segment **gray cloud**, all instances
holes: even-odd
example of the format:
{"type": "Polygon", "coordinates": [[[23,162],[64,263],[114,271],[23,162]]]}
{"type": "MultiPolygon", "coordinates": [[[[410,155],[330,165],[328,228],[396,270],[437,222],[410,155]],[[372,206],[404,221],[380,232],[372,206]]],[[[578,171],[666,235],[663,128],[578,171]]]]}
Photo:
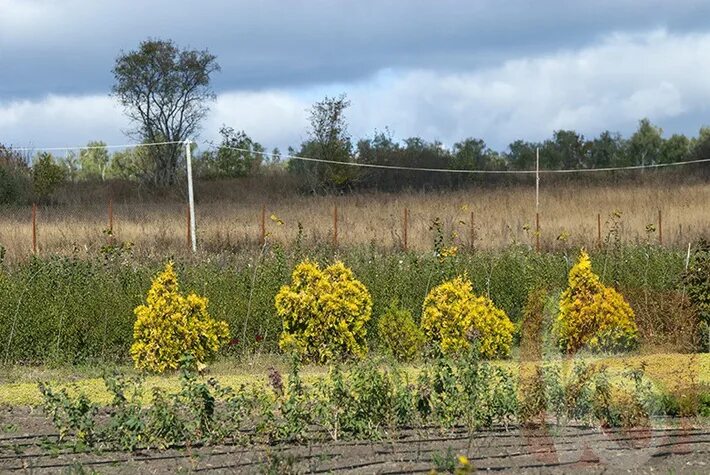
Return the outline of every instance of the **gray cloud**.
{"type": "Polygon", "coordinates": [[[219,57],[224,71],[214,79],[218,91],[305,87],[315,84],[361,81],[384,69],[402,70],[419,69],[453,72],[493,66],[506,59],[574,49],[594,44],[600,37],[613,31],[639,31],[663,27],[676,34],[707,28],[705,19],[710,17],[710,3],[697,0],[674,1],[606,0],[591,2],[555,0],[544,2],[482,0],[382,0],[378,1],[336,0],[186,1],[153,0],[99,1],[0,0],[0,100],[40,97],[47,94],[101,94],[109,91],[112,81],[111,68],[118,51],[135,48],[139,41],[148,37],[171,38],[183,45],[209,49],[219,57]]]}
{"type": "MultiPolygon", "coordinates": [[[[267,147],[297,145],[307,134],[307,107],[327,93],[347,92],[352,102],[348,115],[354,137],[368,136],[376,129],[391,128],[397,137],[420,136],[449,143],[470,136],[483,138],[495,148],[502,149],[514,139],[542,140],[558,129],[572,128],[592,137],[607,128],[629,134],[636,126],[638,119],[646,116],[669,132],[695,134],[701,125],[707,125],[710,100],[710,62],[710,33],[672,33],[662,28],[642,33],[615,33],[600,38],[595,44],[579,48],[512,59],[491,66],[454,71],[431,68],[383,69],[363,79],[347,82],[323,83],[306,87],[283,87],[222,91],[204,125],[203,142],[215,140],[219,126],[225,124],[244,130],[267,147]]],[[[40,99],[0,102],[0,129],[5,143],[43,145],[82,144],[94,138],[116,143],[125,141],[120,131],[128,124],[110,99],[102,95],[52,96],[40,99]]]]}

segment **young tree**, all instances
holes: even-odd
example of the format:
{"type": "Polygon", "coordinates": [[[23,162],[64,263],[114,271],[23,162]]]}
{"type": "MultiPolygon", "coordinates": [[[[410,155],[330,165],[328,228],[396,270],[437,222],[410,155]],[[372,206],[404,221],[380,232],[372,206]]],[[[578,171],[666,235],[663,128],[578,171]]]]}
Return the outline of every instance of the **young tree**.
{"type": "Polygon", "coordinates": [[[232,127],[224,126],[219,130],[223,140],[215,153],[211,151],[203,153],[203,159],[208,169],[208,173],[215,176],[232,177],[240,177],[248,175],[258,171],[262,163],[264,148],[261,144],[253,140],[243,131],[235,131],[232,127]]]}
{"type": "Polygon", "coordinates": [[[76,154],[73,150],[69,150],[63,158],[59,159],[59,164],[65,169],[65,173],[67,178],[70,182],[76,182],[81,170],[81,165],[79,160],[76,154]]]}
{"type": "Polygon", "coordinates": [[[106,176],[113,179],[134,180],[143,180],[147,177],[152,175],[153,166],[148,149],[151,147],[135,147],[113,153],[108,167],[106,171],[106,176]]]}
{"type": "Polygon", "coordinates": [[[630,138],[628,142],[629,154],[629,159],[633,161],[632,165],[648,165],[655,164],[660,162],[663,143],[662,133],[662,129],[653,125],[646,117],[639,121],[639,126],[636,132],[630,138]]]}
{"type": "Polygon", "coordinates": [[[101,141],[91,141],[87,143],[87,148],[80,149],[79,155],[80,171],[80,175],[82,179],[106,180],[106,172],[110,161],[108,151],[106,147],[106,143],[101,141]]]}
{"type": "MultiPolygon", "coordinates": [[[[216,98],[210,87],[210,75],[220,69],[215,57],[206,50],[184,50],[177,47],[172,41],[156,40],[141,41],[139,49],[118,55],[113,70],[115,81],[112,92],[124,108],[125,113],[136,126],[133,133],[143,141],[155,143],[165,141],[182,141],[191,137],[198,131],[200,121],[208,111],[208,102],[216,98]]],[[[157,186],[168,186],[176,182],[178,158],[184,147],[181,143],[149,148],[155,164],[152,180],[157,186]]]]}
{"type": "Polygon", "coordinates": [[[47,199],[66,179],[66,172],[65,168],[55,162],[54,158],[50,152],[40,152],[36,157],[32,167],[32,178],[33,188],[36,194],[43,200],[47,199]]]}
{"type": "MultiPolygon", "coordinates": [[[[309,119],[311,126],[309,133],[309,140],[302,144],[300,154],[306,156],[323,160],[339,162],[349,162],[351,157],[352,145],[345,118],[345,111],[350,104],[345,94],[335,97],[326,97],[312,106],[309,119]]],[[[310,163],[290,161],[289,170],[305,175],[313,192],[318,187],[342,187],[348,184],[354,177],[353,170],[349,167],[330,164],[308,162],[310,163]]]]}

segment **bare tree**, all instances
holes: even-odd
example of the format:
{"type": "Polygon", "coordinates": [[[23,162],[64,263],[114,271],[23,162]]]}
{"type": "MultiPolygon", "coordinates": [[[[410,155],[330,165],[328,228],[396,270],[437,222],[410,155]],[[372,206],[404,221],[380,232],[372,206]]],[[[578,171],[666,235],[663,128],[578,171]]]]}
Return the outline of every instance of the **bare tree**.
{"type": "MultiPolygon", "coordinates": [[[[216,98],[210,87],[210,74],[221,69],[215,57],[206,50],[181,50],[172,41],[147,40],[140,43],[138,50],[119,54],[113,70],[115,81],[112,92],[124,108],[126,115],[137,125],[131,133],[142,141],[148,143],[182,141],[194,136],[198,130],[200,121],[209,110],[208,103],[216,98]]],[[[156,185],[168,186],[176,182],[178,161],[183,147],[179,143],[149,148],[154,168],[150,174],[156,185]]]]}

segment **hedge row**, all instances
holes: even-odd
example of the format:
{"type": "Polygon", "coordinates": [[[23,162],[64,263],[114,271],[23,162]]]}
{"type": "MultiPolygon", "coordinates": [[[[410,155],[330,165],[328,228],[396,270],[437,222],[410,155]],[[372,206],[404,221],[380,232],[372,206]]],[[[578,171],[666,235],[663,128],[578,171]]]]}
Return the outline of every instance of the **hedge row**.
{"type": "MultiPolygon", "coordinates": [[[[128,360],[134,321],[133,309],[143,302],[152,278],[164,265],[164,260],[138,261],[128,256],[87,260],[63,257],[43,257],[0,269],[0,363],[72,363],[128,360]]],[[[475,293],[487,295],[515,321],[519,322],[528,292],[542,286],[556,293],[566,287],[568,271],[577,255],[541,254],[515,247],[495,252],[462,253],[444,258],[428,254],[408,252],[383,254],[369,247],[336,252],[326,249],[309,251],[308,257],[324,263],[338,258],[344,261],[369,290],[373,299],[373,317],[368,324],[368,337],[374,345],[378,318],[395,298],[419,320],[423,299],[431,288],[449,278],[464,273],[473,281],[475,293]]],[[[274,309],[274,298],[280,287],[288,282],[293,267],[305,256],[304,252],[287,253],[277,248],[261,254],[221,254],[175,262],[183,291],[193,291],[208,298],[210,315],[229,322],[231,333],[230,352],[250,351],[258,347],[263,351],[278,351],[278,340],[282,324],[274,309]]],[[[631,247],[592,254],[594,268],[604,282],[648,302],[648,295],[663,295],[676,289],[685,264],[683,252],[652,247],[631,247]]],[[[644,314],[634,308],[639,319],[644,314]]]]}

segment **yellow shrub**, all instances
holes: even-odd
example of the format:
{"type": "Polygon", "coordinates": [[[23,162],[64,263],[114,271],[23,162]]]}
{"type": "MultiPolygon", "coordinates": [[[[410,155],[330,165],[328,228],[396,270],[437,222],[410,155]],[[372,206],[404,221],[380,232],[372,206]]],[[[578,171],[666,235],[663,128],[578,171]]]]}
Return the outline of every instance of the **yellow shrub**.
{"type": "Polygon", "coordinates": [[[513,325],[503,310],[497,308],[488,297],[474,295],[471,282],[465,278],[460,276],[443,283],[431,290],[424,301],[421,325],[426,337],[439,344],[443,354],[454,354],[468,349],[474,337],[481,356],[488,358],[505,356],[509,354],[512,341],[513,325]]]}
{"type": "Polygon", "coordinates": [[[633,346],[637,339],[637,329],[634,319],[634,312],[621,294],[611,287],[606,287],[592,271],[590,259],[587,253],[583,249],[578,261],[570,271],[568,280],[569,286],[561,296],[559,313],[555,322],[554,329],[561,349],[568,352],[574,352],[584,347],[594,350],[614,350],[627,349],[633,346]]]}
{"type": "Polygon", "coordinates": [[[292,283],[282,287],[275,297],[275,304],[278,315],[283,318],[283,330],[279,344],[282,349],[289,351],[294,349],[306,358],[319,362],[351,356],[361,357],[366,353],[365,338],[366,332],[365,325],[371,317],[372,300],[369,293],[363,284],[354,278],[352,271],[339,261],[321,270],[317,264],[307,260],[297,265],[292,274],[292,283]]]}
{"type": "Polygon", "coordinates": [[[178,368],[182,357],[191,354],[197,362],[203,362],[213,357],[230,334],[226,322],[212,320],[207,311],[208,299],[192,294],[186,296],[180,295],[177,277],[171,261],[163,271],[155,277],[147,296],[146,305],[139,305],[134,311],[136,318],[134,326],[134,342],[130,349],[136,368],[159,372],[178,368]]]}

